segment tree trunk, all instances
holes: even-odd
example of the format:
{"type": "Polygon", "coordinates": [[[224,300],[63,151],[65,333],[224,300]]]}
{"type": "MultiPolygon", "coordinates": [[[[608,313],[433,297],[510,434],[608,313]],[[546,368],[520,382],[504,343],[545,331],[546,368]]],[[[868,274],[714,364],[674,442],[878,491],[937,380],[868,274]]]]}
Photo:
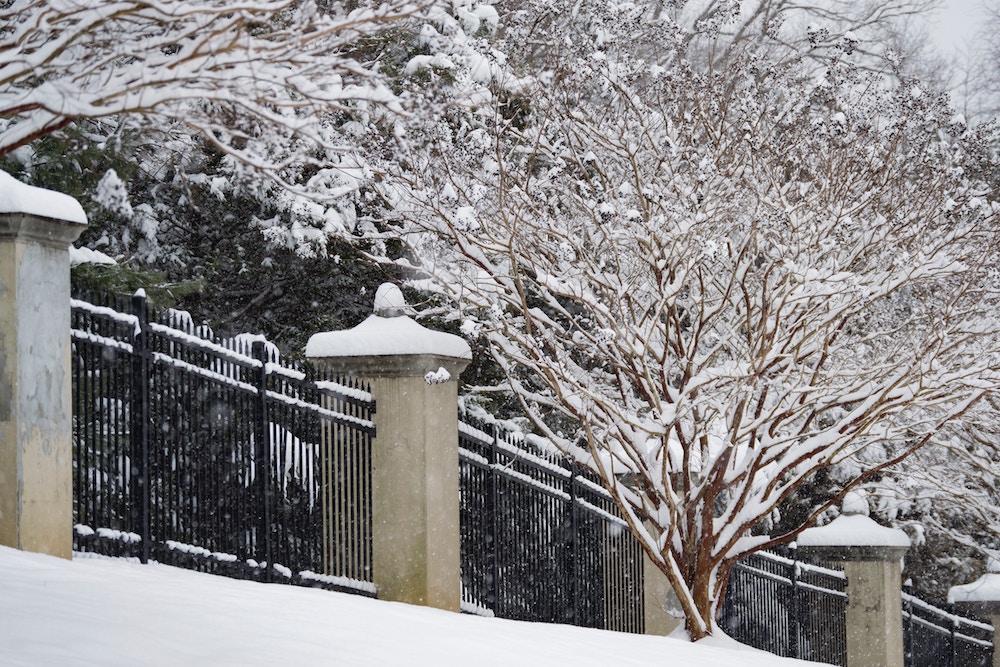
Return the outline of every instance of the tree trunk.
{"type": "Polygon", "coordinates": [[[716,618],[720,609],[731,566],[708,560],[700,560],[690,569],[691,579],[686,584],[695,605],[696,618],[687,617],[684,624],[693,643],[713,634],[717,628],[716,618]]]}
{"type": "Polygon", "coordinates": [[[686,627],[689,633],[691,641],[695,642],[712,634],[714,626],[714,596],[712,570],[711,564],[699,562],[694,569],[692,581],[688,582],[689,589],[694,601],[700,624],[692,621],[696,619],[686,619],[686,627]]]}

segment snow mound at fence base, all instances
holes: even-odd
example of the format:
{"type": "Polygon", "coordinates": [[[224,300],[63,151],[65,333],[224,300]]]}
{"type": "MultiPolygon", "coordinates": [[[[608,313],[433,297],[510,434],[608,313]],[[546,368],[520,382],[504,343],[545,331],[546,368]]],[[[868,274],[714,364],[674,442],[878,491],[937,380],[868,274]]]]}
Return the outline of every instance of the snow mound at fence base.
{"type": "Polygon", "coordinates": [[[155,564],[145,565],[122,559],[79,557],[69,561],[0,547],[0,664],[42,667],[69,665],[129,665],[238,664],[244,667],[280,665],[394,666],[546,666],[553,665],[637,667],[668,663],[675,667],[789,667],[813,664],[780,658],[750,649],[723,648],[725,637],[694,645],[673,638],[649,637],[555,625],[536,624],[475,617],[311,589],[234,580],[155,564]]]}

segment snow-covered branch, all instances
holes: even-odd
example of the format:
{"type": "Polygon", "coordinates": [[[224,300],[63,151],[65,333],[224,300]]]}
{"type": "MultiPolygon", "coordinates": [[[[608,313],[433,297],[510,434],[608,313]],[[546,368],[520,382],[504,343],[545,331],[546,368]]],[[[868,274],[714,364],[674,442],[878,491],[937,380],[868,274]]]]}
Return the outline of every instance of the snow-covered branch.
{"type": "Polygon", "coordinates": [[[313,0],[250,0],[235,3],[216,0],[120,0],[98,3],[75,0],[17,0],[0,5],[0,156],[78,120],[132,114],[185,124],[198,131],[224,153],[292,188],[303,186],[286,168],[308,164],[327,166],[325,155],[344,151],[347,145],[332,129],[334,113],[359,106],[399,113],[397,100],[383,82],[376,68],[356,55],[363,39],[375,36],[418,9],[404,0],[390,0],[382,5],[318,3],[313,0]]]}
{"type": "Polygon", "coordinates": [[[954,424],[1000,389],[1000,328],[994,315],[1000,293],[994,269],[998,211],[971,168],[987,146],[983,137],[952,126],[950,109],[912,84],[877,76],[843,56],[817,81],[783,60],[778,67],[759,54],[736,58],[724,75],[706,75],[684,58],[692,44],[683,33],[664,38],[652,65],[643,47],[629,48],[629,30],[647,27],[625,23],[614,36],[602,31],[590,44],[564,48],[565,62],[531,89],[532,115],[524,124],[496,123],[437,135],[432,153],[445,164],[417,158],[412,170],[392,174],[405,186],[386,192],[427,271],[478,319],[515,395],[540,431],[600,475],[647,552],[670,579],[694,636],[709,632],[731,563],[761,547],[793,538],[806,522],[775,536],[761,529],[786,501],[831,468],[854,469],[816,516],[841,495],[922,449],[942,442],[954,424]]]}

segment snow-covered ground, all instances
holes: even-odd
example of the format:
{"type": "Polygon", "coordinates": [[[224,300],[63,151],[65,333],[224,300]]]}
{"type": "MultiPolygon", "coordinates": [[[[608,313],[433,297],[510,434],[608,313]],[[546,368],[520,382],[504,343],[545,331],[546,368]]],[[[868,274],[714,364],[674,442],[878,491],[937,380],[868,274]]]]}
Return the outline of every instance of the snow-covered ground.
{"type": "Polygon", "coordinates": [[[154,564],[146,565],[115,559],[77,557],[73,562],[0,547],[0,665],[38,667],[84,665],[238,665],[242,667],[283,665],[448,667],[452,665],[521,667],[559,665],[617,667],[669,664],[673,667],[795,667],[812,663],[783,659],[714,638],[694,646],[678,639],[629,635],[564,626],[486,619],[312,589],[238,581],[154,564]]]}

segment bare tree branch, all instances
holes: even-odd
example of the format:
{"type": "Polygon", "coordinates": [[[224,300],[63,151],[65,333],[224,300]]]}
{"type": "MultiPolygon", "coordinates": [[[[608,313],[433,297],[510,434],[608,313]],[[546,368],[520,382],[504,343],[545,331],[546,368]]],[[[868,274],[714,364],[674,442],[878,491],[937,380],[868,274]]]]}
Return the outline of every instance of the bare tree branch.
{"type": "Polygon", "coordinates": [[[292,190],[304,188],[298,177],[303,165],[328,166],[324,154],[343,152],[348,146],[332,128],[331,114],[363,106],[396,114],[402,110],[374,67],[352,56],[363,39],[377,34],[418,10],[414,5],[394,0],[378,6],[334,4],[322,11],[314,0],[250,0],[235,3],[216,0],[120,0],[98,3],[75,0],[17,0],[0,5],[0,156],[80,119],[96,119],[123,114],[136,114],[167,122],[181,122],[197,131],[220,150],[292,190]]]}
{"type": "Polygon", "coordinates": [[[819,80],[804,77],[802,67],[759,54],[733,59],[724,73],[705,74],[684,59],[691,42],[683,34],[665,39],[651,66],[641,45],[621,39],[595,53],[588,43],[547,84],[530,89],[537,116],[521,129],[506,125],[481,128],[473,141],[438,145],[448,167],[425,161],[413,172],[393,174],[405,185],[389,192],[425,270],[484,324],[491,348],[520,404],[543,435],[598,474],[622,507],[626,521],[673,586],[693,638],[710,634],[731,564],[755,550],[791,539],[847,493],[927,447],[946,441],[953,427],[1000,389],[1000,328],[993,313],[1000,293],[996,272],[996,209],[966,166],[987,148],[984,136],[952,129],[950,108],[909,82],[870,73],[842,53],[819,80]],[[777,536],[761,529],[783,503],[833,467],[855,470],[803,523],[777,536]]]}

